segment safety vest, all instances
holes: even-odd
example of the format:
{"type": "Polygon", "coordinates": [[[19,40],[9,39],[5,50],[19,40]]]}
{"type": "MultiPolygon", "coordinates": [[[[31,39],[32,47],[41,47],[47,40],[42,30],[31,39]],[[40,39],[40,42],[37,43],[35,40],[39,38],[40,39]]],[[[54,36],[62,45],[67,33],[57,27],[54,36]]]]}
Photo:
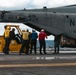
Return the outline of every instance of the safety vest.
{"type": "Polygon", "coordinates": [[[29,40],[29,33],[27,32],[23,32],[22,35],[22,39],[25,40],[29,40]]]}
{"type": "Polygon", "coordinates": [[[5,38],[9,38],[10,36],[10,30],[5,30],[4,34],[5,38]]]}

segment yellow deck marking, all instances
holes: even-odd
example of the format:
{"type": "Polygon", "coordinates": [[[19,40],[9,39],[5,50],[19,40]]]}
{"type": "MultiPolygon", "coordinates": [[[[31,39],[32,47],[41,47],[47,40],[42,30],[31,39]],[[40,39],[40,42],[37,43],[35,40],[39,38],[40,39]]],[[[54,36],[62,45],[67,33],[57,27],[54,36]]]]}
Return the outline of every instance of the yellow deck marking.
{"type": "Polygon", "coordinates": [[[54,66],[58,67],[61,66],[59,67],[64,66],[76,66],[76,63],[50,63],[48,64],[7,64],[9,65],[5,64],[0,64],[0,68],[4,67],[2,68],[9,67],[49,67],[47,66],[51,67],[55,67],[54,66]]]}

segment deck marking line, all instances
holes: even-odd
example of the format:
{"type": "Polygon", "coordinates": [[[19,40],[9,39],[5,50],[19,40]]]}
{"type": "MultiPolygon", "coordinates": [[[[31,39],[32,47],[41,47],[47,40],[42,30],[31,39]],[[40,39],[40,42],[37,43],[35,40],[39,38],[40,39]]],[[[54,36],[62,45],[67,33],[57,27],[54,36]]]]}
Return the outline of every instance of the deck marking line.
{"type": "Polygon", "coordinates": [[[47,67],[45,66],[49,67],[53,67],[57,66],[55,67],[64,66],[76,66],[76,63],[51,63],[47,64],[0,64],[0,68],[4,67],[2,68],[9,67],[47,67]]]}

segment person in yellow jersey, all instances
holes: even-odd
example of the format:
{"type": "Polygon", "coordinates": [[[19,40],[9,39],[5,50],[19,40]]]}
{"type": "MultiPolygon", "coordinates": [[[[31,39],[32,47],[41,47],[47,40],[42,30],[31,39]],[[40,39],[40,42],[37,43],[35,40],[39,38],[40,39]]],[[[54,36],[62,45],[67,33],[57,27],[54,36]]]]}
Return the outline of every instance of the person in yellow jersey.
{"type": "Polygon", "coordinates": [[[5,42],[5,46],[3,50],[3,51],[5,54],[9,54],[9,50],[10,40],[10,27],[5,26],[4,29],[5,27],[4,36],[5,42]]]}
{"type": "Polygon", "coordinates": [[[26,30],[27,31],[23,30],[22,33],[22,44],[19,54],[20,56],[23,51],[24,47],[26,47],[26,55],[28,55],[29,49],[29,40],[30,36],[28,31],[26,30]]]}

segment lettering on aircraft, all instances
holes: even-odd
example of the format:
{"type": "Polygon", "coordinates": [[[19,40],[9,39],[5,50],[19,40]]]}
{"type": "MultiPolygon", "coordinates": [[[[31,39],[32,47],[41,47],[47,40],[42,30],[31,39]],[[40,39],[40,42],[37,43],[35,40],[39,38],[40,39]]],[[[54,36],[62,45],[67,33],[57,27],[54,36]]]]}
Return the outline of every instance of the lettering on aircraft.
{"type": "Polygon", "coordinates": [[[70,26],[75,26],[75,19],[70,19],[70,26]]]}

